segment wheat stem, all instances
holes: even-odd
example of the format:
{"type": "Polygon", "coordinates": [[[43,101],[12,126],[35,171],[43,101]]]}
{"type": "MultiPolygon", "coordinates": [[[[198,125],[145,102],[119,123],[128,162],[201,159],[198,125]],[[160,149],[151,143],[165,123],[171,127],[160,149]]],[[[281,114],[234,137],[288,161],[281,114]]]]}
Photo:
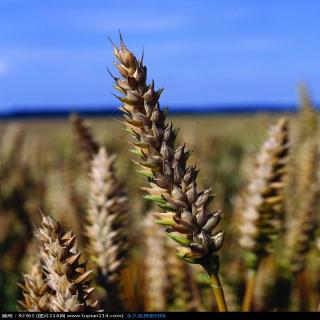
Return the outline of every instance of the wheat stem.
{"type": "Polygon", "coordinates": [[[222,285],[219,278],[218,274],[212,274],[210,277],[210,283],[212,288],[217,302],[218,308],[220,312],[226,312],[228,311],[226,303],[222,285]]]}
{"type": "Polygon", "coordinates": [[[255,285],[256,281],[256,277],[257,273],[256,270],[251,269],[248,273],[246,285],[246,288],[243,302],[242,311],[247,312],[248,312],[252,309],[251,308],[253,301],[255,285]]]}

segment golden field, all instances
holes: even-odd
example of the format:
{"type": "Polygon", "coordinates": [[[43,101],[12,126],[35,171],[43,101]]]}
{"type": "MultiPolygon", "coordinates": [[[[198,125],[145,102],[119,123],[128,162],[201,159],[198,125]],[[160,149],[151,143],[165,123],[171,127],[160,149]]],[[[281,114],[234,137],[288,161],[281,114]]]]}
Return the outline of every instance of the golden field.
{"type": "MultiPolygon", "coordinates": [[[[246,262],[247,250],[240,245],[242,218],[243,204],[246,194],[247,186],[253,178],[256,157],[267,136],[268,128],[282,116],[289,117],[290,135],[290,156],[286,178],[285,209],[282,213],[283,230],[275,240],[274,250],[262,260],[257,273],[251,310],[260,311],[296,310],[316,311],[320,300],[319,290],[320,284],[319,271],[320,265],[319,250],[316,246],[318,233],[317,228],[304,229],[295,235],[309,243],[296,254],[304,256],[305,262],[302,270],[294,273],[284,254],[290,234],[287,222],[305,215],[299,203],[308,198],[308,185],[318,184],[317,171],[303,179],[308,179],[303,194],[298,194],[296,186],[308,163],[308,156],[304,148],[308,140],[318,138],[317,128],[301,142],[299,138],[312,121],[318,121],[316,114],[307,116],[305,111],[297,115],[264,114],[237,116],[210,115],[204,116],[174,116],[167,119],[180,129],[177,139],[178,146],[184,142],[191,153],[189,164],[195,164],[200,171],[198,178],[198,188],[212,186],[214,195],[213,208],[222,210],[223,218],[219,228],[225,232],[224,244],[219,251],[220,261],[220,276],[228,309],[232,311],[241,311],[248,269],[246,262]]],[[[29,274],[41,246],[33,235],[41,224],[41,212],[60,222],[65,230],[73,230],[77,237],[78,248],[84,258],[89,258],[88,268],[95,269],[95,263],[91,260],[87,248],[88,240],[84,231],[89,208],[90,180],[90,161],[85,161],[70,119],[35,119],[37,120],[1,121],[1,175],[0,198],[0,291],[1,311],[14,311],[17,307],[17,300],[23,300],[22,289],[15,284],[23,281],[22,273],[29,274]]],[[[129,152],[130,146],[121,118],[89,118],[88,122],[94,139],[111,153],[116,155],[115,172],[123,190],[127,192],[126,231],[127,250],[124,265],[119,271],[117,298],[121,301],[121,310],[134,311],[216,311],[217,307],[208,278],[202,269],[196,265],[185,263],[176,255],[172,240],[167,240],[164,232],[154,224],[148,222],[157,207],[142,197],[145,193],[141,188],[147,185],[145,178],[139,175],[133,162],[137,157],[129,152]]],[[[95,289],[94,298],[99,300],[101,308],[113,310],[113,306],[106,304],[108,294],[94,272],[91,284],[95,289]]],[[[319,220],[318,203],[314,203],[313,210],[319,220]]]]}

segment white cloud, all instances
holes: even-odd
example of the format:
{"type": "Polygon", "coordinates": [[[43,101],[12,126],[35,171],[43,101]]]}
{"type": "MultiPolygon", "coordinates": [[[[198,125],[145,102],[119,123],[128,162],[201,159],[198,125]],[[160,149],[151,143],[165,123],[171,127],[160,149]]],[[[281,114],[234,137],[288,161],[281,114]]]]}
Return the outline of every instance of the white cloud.
{"type": "Polygon", "coordinates": [[[5,74],[8,72],[8,68],[9,70],[8,64],[7,64],[3,61],[0,60],[0,76],[5,74]]]}

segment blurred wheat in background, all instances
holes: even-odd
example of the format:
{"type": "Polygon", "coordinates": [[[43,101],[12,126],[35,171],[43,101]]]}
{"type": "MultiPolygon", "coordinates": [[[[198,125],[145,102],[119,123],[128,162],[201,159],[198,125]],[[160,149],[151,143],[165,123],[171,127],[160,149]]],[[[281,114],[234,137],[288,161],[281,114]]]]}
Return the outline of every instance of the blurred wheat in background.
{"type": "Polygon", "coordinates": [[[120,38],[120,47],[114,46],[115,66],[120,75],[113,77],[124,117],[124,122],[109,118],[93,118],[90,125],[78,116],[72,115],[69,121],[61,120],[1,122],[0,151],[0,291],[1,311],[13,311],[18,308],[27,311],[271,311],[317,311],[320,301],[320,227],[319,134],[318,115],[305,85],[300,86],[300,109],[298,114],[277,115],[263,114],[247,116],[172,116],[160,107],[159,101],[162,90],[156,90],[154,82],[147,79],[147,69],[142,58],[138,60],[120,38]]]}

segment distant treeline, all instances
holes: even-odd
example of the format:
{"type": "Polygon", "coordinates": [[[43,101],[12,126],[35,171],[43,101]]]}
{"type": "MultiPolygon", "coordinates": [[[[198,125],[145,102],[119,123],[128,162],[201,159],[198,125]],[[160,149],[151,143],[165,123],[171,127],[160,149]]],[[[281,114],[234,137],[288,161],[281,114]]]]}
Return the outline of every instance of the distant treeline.
{"type": "MultiPolygon", "coordinates": [[[[7,111],[0,111],[0,119],[23,118],[41,118],[45,117],[52,118],[61,118],[66,117],[73,113],[81,114],[88,117],[105,116],[116,116],[120,115],[120,111],[115,107],[91,107],[74,108],[73,109],[67,108],[57,108],[51,107],[45,108],[45,107],[30,109],[32,108],[17,108],[7,111]]],[[[288,112],[293,113],[297,112],[298,108],[296,105],[226,105],[221,107],[213,106],[206,106],[170,107],[170,115],[190,115],[197,114],[201,115],[206,114],[219,114],[223,115],[232,114],[244,114],[267,113],[271,113],[288,112]]]]}

